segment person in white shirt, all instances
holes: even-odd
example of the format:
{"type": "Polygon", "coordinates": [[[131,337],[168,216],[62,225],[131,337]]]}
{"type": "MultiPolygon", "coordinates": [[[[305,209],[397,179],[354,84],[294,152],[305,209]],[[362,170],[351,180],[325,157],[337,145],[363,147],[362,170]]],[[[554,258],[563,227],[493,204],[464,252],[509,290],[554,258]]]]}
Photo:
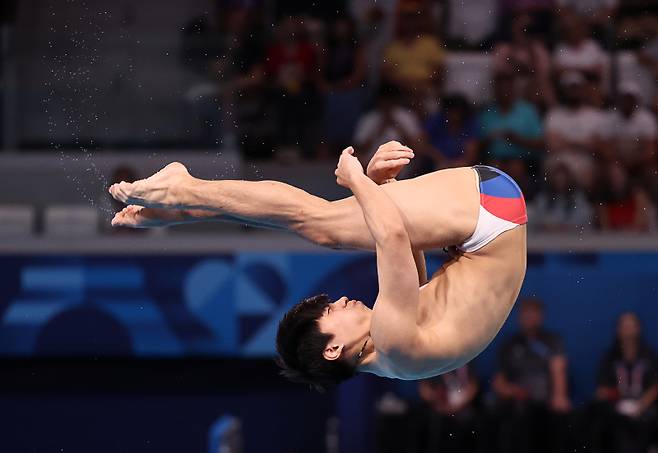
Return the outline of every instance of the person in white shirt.
{"type": "Polygon", "coordinates": [[[566,72],[579,71],[589,79],[598,81],[602,86],[608,76],[609,57],[603,50],[596,41],[591,38],[589,28],[582,18],[573,13],[565,13],[562,19],[561,26],[564,40],[556,46],[553,56],[553,63],[555,71],[559,75],[566,72]]]}
{"type": "Polygon", "coordinates": [[[379,143],[398,140],[408,144],[413,144],[414,150],[419,158],[417,163],[403,170],[402,177],[407,177],[414,172],[425,167],[432,166],[437,167],[439,153],[433,150],[426,140],[422,125],[415,111],[404,107],[399,101],[401,94],[396,86],[389,84],[383,84],[377,94],[375,108],[361,117],[356,126],[353,139],[356,148],[362,150],[364,160],[369,161],[377,150],[379,143]],[[427,161],[432,161],[433,165],[429,165],[427,161]]]}
{"type": "Polygon", "coordinates": [[[546,119],[545,126],[547,145],[547,159],[545,163],[546,167],[550,168],[558,162],[564,163],[579,181],[585,190],[591,189],[594,182],[594,163],[599,149],[600,137],[606,118],[603,111],[587,105],[583,102],[585,79],[579,72],[568,72],[562,75],[560,81],[562,96],[562,104],[549,111],[546,119]]]}
{"type": "Polygon", "coordinates": [[[545,231],[556,232],[580,232],[591,229],[593,209],[586,196],[577,184],[568,168],[565,164],[558,164],[546,172],[547,178],[546,187],[538,193],[530,207],[530,216],[533,220],[532,224],[534,228],[545,231]]]}
{"type": "Polygon", "coordinates": [[[602,131],[602,135],[605,139],[602,143],[607,158],[616,163],[622,164],[631,174],[637,176],[654,162],[656,155],[656,146],[657,130],[656,121],[651,112],[640,105],[641,91],[638,85],[632,81],[625,81],[619,87],[620,98],[617,107],[609,113],[605,126],[602,131]]]}
{"type": "Polygon", "coordinates": [[[568,13],[572,12],[577,14],[581,17],[591,26],[596,28],[608,25],[611,25],[611,19],[615,16],[617,8],[619,4],[619,0],[557,0],[558,5],[562,13],[568,13]]]}

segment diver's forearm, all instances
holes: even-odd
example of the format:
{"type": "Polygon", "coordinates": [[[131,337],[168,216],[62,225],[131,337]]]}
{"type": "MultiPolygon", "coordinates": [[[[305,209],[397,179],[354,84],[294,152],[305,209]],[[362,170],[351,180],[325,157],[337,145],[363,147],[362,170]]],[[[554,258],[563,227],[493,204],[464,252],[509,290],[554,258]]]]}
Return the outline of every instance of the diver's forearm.
{"type": "Polygon", "coordinates": [[[418,274],[419,279],[419,283],[421,286],[428,282],[426,264],[424,253],[422,250],[416,250],[412,250],[412,251],[418,274]]]}
{"type": "Polygon", "coordinates": [[[365,175],[359,175],[352,183],[350,187],[362,209],[367,226],[376,242],[380,244],[385,241],[396,235],[408,236],[401,213],[391,198],[386,194],[384,190],[371,180],[365,175]]]}

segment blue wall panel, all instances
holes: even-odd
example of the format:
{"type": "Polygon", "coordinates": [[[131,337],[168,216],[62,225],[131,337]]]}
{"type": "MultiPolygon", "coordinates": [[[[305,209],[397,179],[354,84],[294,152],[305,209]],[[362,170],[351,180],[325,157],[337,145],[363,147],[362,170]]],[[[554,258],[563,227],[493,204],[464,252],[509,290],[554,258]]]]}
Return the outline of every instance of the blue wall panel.
{"type": "MultiPolygon", "coordinates": [[[[336,298],[344,294],[371,304],[377,292],[375,259],[373,255],[361,253],[238,253],[216,256],[180,256],[0,257],[0,356],[81,355],[112,355],[141,357],[228,356],[254,357],[271,356],[274,351],[274,337],[279,318],[295,302],[308,295],[325,292],[336,298]]],[[[658,254],[605,253],[587,254],[565,253],[530,254],[527,276],[521,294],[541,297],[546,302],[548,327],[564,336],[570,363],[572,391],[578,399],[591,395],[599,358],[612,340],[615,318],[624,310],[637,311],[644,323],[647,338],[654,346],[658,345],[658,313],[657,309],[658,254]]],[[[495,352],[501,341],[516,328],[515,310],[498,337],[475,362],[483,377],[488,378],[495,369],[495,352]]],[[[428,268],[432,273],[443,260],[443,255],[429,255],[428,268]]]]}

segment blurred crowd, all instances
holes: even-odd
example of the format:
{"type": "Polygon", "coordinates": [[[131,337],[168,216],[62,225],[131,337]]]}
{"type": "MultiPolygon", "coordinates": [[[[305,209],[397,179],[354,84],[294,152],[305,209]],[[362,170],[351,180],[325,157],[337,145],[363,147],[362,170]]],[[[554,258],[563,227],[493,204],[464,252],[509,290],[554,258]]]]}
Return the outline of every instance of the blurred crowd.
{"type": "Polygon", "coordinates": [[[392,0],[373,2],[365,1],[337,2],[320,10],[279,4],[275,23],[267,22],[260,2],[230,2],[218,19],[200,15],[185,26],[182,33],[184,62],[200,75],[199,83],[190,87],[186,96],[203,126],[200,140],[208,146],[237,146],[247,159],[277,159],[285,162],[336,158],[342,148],[352,144],[365,163],[378,145],[394,138],[413,148],[417,157],[402,176],[408,177],[443,168],[481,163],[499,166],[520,183],[530,207],[531,227],[552,231],[582,231],[592,229],[654,232],[657,221],[658,187],[657,126],[658,98],[632,78],[621,78],[616,63],[619,49],[632,53],[654,82],[658,76],[658,0],[493,0],[470,2],[451,0],[392,0]],[[461,52],[479,53],[488,57],[490,104],[445,87],[447,55],[461,52]]]}
{"type": "Polygon", "coordinates": [[[599,360],[596,390],[587,404],[574,405],[570,398],[568,362],[561,336],[543,327],[544,307],[540,299],[528,298],[520,302],[517,333],[507,338],[498,351],[497,369],[488,389],[482,390],[483,384],[473,366],[469,365],[432,379],[420,381],[418,387],[419,399],[404,403],[388,393],[379,403],[379,452],[452,452],[549,453],[583,451],[601,453],[647,453],[652,448],[658,449],[658,363],[655,352],[643,339],[641,323],[634,312],[623,313],[618,317],[616,329],[607,352],[599,360]]]}

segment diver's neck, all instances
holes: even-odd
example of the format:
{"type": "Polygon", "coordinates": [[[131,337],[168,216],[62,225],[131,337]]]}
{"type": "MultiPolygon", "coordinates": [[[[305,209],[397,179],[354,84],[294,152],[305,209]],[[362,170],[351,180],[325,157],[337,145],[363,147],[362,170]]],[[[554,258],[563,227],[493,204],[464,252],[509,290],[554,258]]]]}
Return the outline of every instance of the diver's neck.
{"type": "Polygon", "coordinates": [[[364,351],[364,355],[357,366],[357,371],[374,374],[378,376],[389,377],[393,377],[389,368],[385,363],[386,361],[376,349],[374,344],[371,339],[364,351]]]}

